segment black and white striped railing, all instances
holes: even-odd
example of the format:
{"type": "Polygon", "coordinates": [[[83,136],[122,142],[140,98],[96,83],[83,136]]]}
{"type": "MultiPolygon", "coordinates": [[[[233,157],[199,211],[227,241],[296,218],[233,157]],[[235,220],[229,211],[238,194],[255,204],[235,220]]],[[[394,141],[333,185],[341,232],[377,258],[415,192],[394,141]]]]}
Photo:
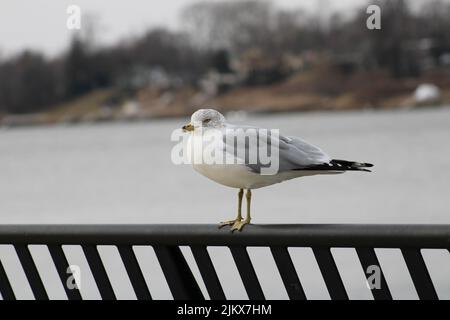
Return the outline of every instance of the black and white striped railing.
{"type": "MultiPolygon", "coordinates": [[[[400,249],[419,299],[438,299],[437,294],[420,249],[450,249],[450,225],[249,225],[241,232],[232,233],[225,228],[220,230],[215,225],[0,225],[0,244],[13,246],[35,299],[49,299],[48,293],[30,250],[30,245],[46,245],[68,299],[81,299],[80,290],[66,285],[69,264],[62,245],[80,245],[102,299],[116,299],[116,295],[97,247],[101,245],[116,246],[137,299],[153,299],[145,278],[145,274],[133,249],[134,246],[152,246],[171,293],[174,299],[204,299],[205,295],[179,247],[189,246],[209,299],[227,299],[207,247],[228,247],[248,297],[252,300],[264,300],[265,296],[248,252],[247,247],[264,247],[269,248],[288,297],[292,299],[307,299],[304,288],[300,280],[288,248],[296,247],[311,248],[331,299],[348,299],[349,296],[331,251],[332,248],[354,248],[365,275],[370,266],[380,267],[380,285],[371,289],[373,299],[393,299],[374,248],[395,248],[400,249]]],[[[11,285],[11,276],[5,270],[0,257],[0,292],[3,299],[14,299],[18,296],[11,285]]]]}

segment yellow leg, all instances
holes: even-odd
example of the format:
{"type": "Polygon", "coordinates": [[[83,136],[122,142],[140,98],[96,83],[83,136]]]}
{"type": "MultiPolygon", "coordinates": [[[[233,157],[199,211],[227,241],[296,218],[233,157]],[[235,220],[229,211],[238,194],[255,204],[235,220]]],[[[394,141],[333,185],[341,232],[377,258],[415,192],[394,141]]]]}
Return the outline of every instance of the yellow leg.
{"type": "Polygon", "coordinates": [[[219,224],[219,228],[220,228],[227,225],[233,225],[238,222],[242,221],[242,216],[241,212],[243,193],[244,195],[244,190],[242,189],[240,189],[238,195],[238,214],[236,218],[237,219],[222,222],[219,224]]]}
{"type": "Polygon", "coordinates": [[[242,231],[243,227],[248,224],[250,224],[251,218],[250,212],[251,204],[251,200],[252,194],[250,189],[247,189],[246,197],[247,201],[247,212],[245,220],[236,221],[231,228],[231,231],[236,231],[234,230],[242,231]]]}

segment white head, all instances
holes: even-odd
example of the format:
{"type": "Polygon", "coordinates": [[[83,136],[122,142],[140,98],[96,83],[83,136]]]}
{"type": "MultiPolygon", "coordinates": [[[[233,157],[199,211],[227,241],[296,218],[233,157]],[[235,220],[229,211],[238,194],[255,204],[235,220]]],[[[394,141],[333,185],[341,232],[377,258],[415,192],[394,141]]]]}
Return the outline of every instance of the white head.
{"type": "Polygon", "coordinates": [[[196,127],[213,128],[220,128],[224,126],[226,121],[224,116],[219,112],[213,109],[200,109],[196,111],[196,112],[192,114],[190,123],[186,125],[181,128],[185,131],[194,131],[196,127]]]}

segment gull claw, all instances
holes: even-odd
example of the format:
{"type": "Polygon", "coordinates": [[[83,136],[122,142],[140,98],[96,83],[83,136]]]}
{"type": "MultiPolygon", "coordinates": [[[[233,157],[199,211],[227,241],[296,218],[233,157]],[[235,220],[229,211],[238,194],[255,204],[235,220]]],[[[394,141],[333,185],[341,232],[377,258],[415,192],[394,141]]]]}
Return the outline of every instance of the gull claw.
{"type": "Polygon", "coordinates": [[[229,221],[220,222],[220,223],[218,227],[219,229],[225,226],[233,226],[237,223],[242,221],[242,219],[236,219],[232,220],[227,220],[229,221]]]}
{"type": "Polygon", "coordinates": [[[241,232],[245,225],[250,224],[250,221],[246,220],[242,221],[236,221],[232,226],[230,230],[231,230],[231,232],[237,231],[241,232]]]}

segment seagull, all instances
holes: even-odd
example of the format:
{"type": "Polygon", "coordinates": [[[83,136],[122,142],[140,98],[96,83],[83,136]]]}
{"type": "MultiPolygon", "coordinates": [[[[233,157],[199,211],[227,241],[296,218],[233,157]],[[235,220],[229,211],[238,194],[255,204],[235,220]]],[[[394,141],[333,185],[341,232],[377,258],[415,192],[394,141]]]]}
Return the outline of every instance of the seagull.
{"type": "Polygon", "coordinates": [[[333,159],[319,148],[297,137],[279,135],[268,135],[268,130],[256,127],[229,124],[221,113],[213,109],[200,109],[192,114],[190,122],[182,127],[183,132],[188,133],[187,150],[189,161],[195,170],[204,176],[218,183],[229,187],[238,189],[238,209],[237,218],[219,223],[219,228],[229,225],[231,231],[242,231],[245,225],[250,224],[251,218],[250,211],[252,194],[252,190],[264,187],[292,179],[306,176],[328,174],[337,174],[349,171],[362,171],[371,172],[367,168],[372,167],[372,164],[352,161],[333,159]],[[259,161],[250,162],[248,154],[258,147],[270,148],[277,157],[276,161],[278,165],[276,172],[268,174],[263,174],[268,165],[259,161]],[[258,139],[251,142],[248,138],[244,144],[236,143],[236,139],[243,138],[244,132],[256,132],[258,139]],[[246,217],[244,220],[241,211],[244,190],[246,190],[246,217]],[[233,159],[232,163],[216,160],[224,158],[216,157],[216,153],[222,153],[228,159],[233,159]],[[210,153],[205,152],[207,141],[210,153]],[[212,140],[211,137],[217,137],[217,133],[220,137],[212,140]]]}

